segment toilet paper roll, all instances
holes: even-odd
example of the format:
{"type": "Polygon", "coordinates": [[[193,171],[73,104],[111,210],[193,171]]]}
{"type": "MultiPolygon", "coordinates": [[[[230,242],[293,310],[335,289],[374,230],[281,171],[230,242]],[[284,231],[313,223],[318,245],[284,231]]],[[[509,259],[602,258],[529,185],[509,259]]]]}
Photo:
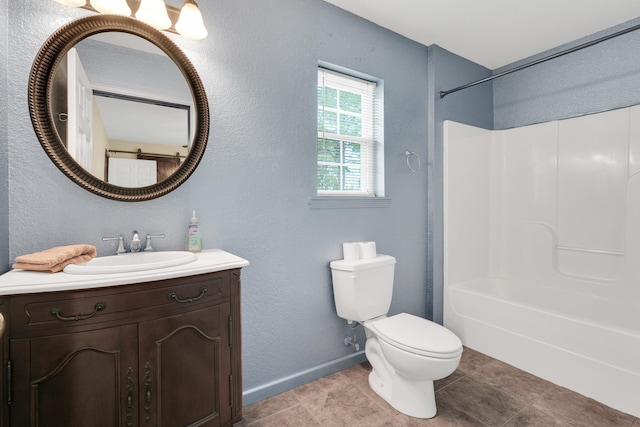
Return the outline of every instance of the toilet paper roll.
{"type": "Polygon", "coordinates": [[[361,259],[367,259],[376,258],[377,254],[376,249],[376,243],[373,241],[367,241],[363,242],[360,242],[360,255],[361,259]]]}
{"type": "Polygon", "coordinates": [[[343,257],[345,261],[355,261],[360,259],[360,246],[358,242],[344,242],[343,245],[343,257]]]}

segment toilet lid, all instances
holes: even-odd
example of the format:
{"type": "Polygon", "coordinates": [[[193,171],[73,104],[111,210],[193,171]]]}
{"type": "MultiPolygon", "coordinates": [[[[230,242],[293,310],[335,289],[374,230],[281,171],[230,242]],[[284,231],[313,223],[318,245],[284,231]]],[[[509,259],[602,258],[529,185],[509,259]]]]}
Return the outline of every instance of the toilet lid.
{"type": "Polygon", "coordinates": [[[374,321],[368,326],[375,330],[380,338],[395,346],[411,352],[437,358],[448,358],[457,357],[462,352],[462,342],[455,334],[442,326],[429,320],[405,313],[404,313],[374,321]]]}

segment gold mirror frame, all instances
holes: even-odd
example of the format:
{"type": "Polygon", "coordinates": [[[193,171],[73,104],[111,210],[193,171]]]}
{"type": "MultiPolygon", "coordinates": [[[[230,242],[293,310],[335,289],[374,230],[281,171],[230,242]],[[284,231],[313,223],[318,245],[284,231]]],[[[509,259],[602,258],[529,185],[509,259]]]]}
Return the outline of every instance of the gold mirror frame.
{"type": "Polygon", "coordinates": [[[204,153],[208,139],[210,119],[207,97],[202,83],[196,70],[184,53],[167,37],[159,31],[148,25],[129,17],[110,15],[96,15],[79,19],[64,26],[51,35],[41,48],[34,61],[29,78],[28,93],[28,101],[31,120],[36,134],[44,150],[56,166],[69,178],[84,189],[103,197],[114,200],[132,202],[150,200],[164,195],[172,191],[185,182],[197,167],[204,153]],[[140,37],[159,47],[176,65],[184,76],[193,96],[196,111],[194,137],[191,148],[185,160],[174,173],[162,181],[146,187],[130,188],[110,184],[94,176],[79,165],[66,149],[56,129],[53,114],[50,107],[53,85],[53,77],[58,66],[69,50],[82,40],[95,34],[112,31],[127,33],[140,37]]]}

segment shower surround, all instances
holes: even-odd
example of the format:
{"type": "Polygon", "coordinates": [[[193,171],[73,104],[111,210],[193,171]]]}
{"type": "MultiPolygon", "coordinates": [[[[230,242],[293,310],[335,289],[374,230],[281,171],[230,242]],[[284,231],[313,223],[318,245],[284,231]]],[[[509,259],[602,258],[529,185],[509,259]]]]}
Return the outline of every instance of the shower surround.
{"type": "Polygon", "coordinates": [[[451,122],[444,124],[444,324],[461,338],[465,345],[630,414],[640,417],[640,105],[587,116],[498,131],[491,131],[451,122]]]}

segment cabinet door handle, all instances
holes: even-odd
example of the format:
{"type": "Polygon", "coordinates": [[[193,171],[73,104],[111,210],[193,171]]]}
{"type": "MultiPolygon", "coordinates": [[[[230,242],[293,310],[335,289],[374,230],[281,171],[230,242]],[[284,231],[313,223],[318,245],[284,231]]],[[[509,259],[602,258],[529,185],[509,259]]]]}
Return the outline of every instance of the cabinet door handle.
{"type": "Polygon", "coordinates": [[[87,314],[81,314],[69,317],[65,317],[61,315],[62,313],[62,308],[58,307],[53,307],[50,311],[51,314],[55,316],[58,320],[65,321],[74,321],[85,320],[91,318],[97,314],[98,312],[102,311],[106,308],[106,304],[103,302],[99,302],[95,304],[93,313],[87,314]]]}
{"type": "Polygon", "coordinates": [[[198,296],[189,298],[183,299],[178,298],[176,292],[171,292],[168,294],[169,298],[174,300],[179,303],[188,303],[196,301],[202,298],[208,290],[208,286],[204,286],[200,289],[200,293],[198,296]]]}

